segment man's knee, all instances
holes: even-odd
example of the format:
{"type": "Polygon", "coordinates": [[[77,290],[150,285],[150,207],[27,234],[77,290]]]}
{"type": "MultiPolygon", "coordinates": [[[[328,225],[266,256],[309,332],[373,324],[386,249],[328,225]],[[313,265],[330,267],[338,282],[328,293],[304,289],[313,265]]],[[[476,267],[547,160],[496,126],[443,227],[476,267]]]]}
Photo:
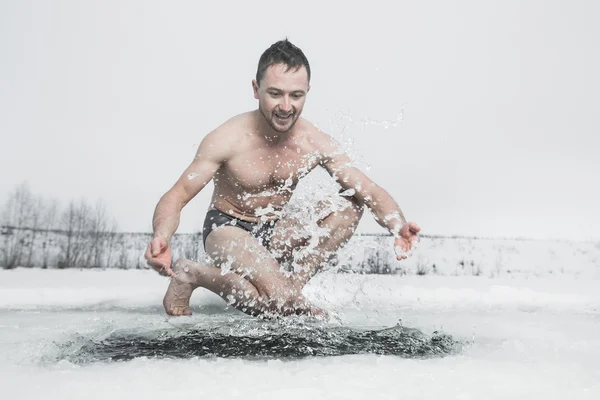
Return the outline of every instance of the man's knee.
{"type": "Polygon", "coordinates": [[[359,222],[362,217],[364,211],[364,207],[360,201],[352,196],[347,199],[347,206],[343,209],[334,213],[331,222],[335,228],[335,232],[331,232],[345,237],[349,235],[351,236],[358,225],[359,222]]]}
{"type": "Polygon", "coordinates": [[[359,200],[353,196],[352,196],[348,198],[348,202],[350,203],[346,210],[346,211],[348,215],[349,219],[358,221],[361,219],[364,212],[364,206],[360,200],[359,200]]]}
{"type": "Polygon", "coordinates": [[[294,249],[308,245],[309,238],[307,236],[302,234],[305,232],[298,232],[296,228],[289,228],[277,232],[272,238],[270,242],[269,249],[275,255],[278,260],[289,260],[294,249]]]}
{"type": "Polygon", "coordinates": [[[264,276],[257,277],[260,279],[250,279],[250,281],[257,289],[262,298],[269,302],[280,302],[285,300],[298,294],[298,290],[289,279],[279,272],[275,272],[264,276]]]}

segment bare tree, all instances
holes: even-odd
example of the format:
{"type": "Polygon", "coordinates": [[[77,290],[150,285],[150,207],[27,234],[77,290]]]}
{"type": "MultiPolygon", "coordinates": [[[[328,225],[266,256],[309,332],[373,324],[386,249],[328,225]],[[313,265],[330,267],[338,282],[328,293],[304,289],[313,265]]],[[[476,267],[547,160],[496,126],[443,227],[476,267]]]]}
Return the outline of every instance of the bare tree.
{"type": "Polygon", "coordinates": [[[117,224],[109,219],[104,202],[99,199],[92,208],[83,198],[77,202],[71,201],[60,215],[58,203],[55,199],[46,200],[43,196],[34,196],[27,183],[23,182],[12,192],[0,212],[1,235],[0,240],[0,267],[13,268],[20,266],[39,266],[47,268],[52,258],[58,256],[56,264],[59,268],[76,267],[95,267],[110,266],[117,242],[117,224]]]}
{"type": "Polygon", "coordinates": [[[104,246],[105,234],[108,229],[106,207],[102,200],[99,199],[96,203],[92,214],[90,218],[89,247],[87,253],[86,265],[90,267],[101,267],[103,255],[105,250],[104,246]]]}
{"type": "Polygon", "coordinates": [[[75,233],[76,224],[75,222],[76,218],[76,214],[74,202],[71,201],[61,216],[61,228],[63,228],[65,232],[65,242],[61,246],[62,258],[58,264],[58,268],[66,268],[71,266],[72,260],[72,256],[71,256],[73,244],[75,233]]]}
{"type": "Polygon", "coordinates": [[[57,225],[56,227],[57,221],[56,222],[59,206],[57,200],[51,199],[47,204],[45,208],[42,224],[43,231],[41,267],[44,268],[48,268],[50,253],[52,246],[52,237],[56,235],[57,225]]]}
{"type": "Polygon", "coordinates": [[[200,231],[189,235],[188,239],[189,239],[188,243],[185,247],[184,254],[184,258],[193,259],[198,259],[200,253],[203,249],[202,242],[202,231],[200,231]]]}
{"type": "Polygon", "coordinates": [[[30,267],[34,267],[34,254],[35,242],[40,230],[42,222],[43,215],[45,211],[44,208],[45,207],[43,198],[40,196],[36,196],[31,198],[31,208],[29,214],[29,223],[30,233],[29,240],[27,244],[28,248],[27,253],[27,258],[24,266],[30,267]]]}
{"type": "Polygon", "coordinates": [[[33,197],[27,183],[23,181],[9,197],[2,212],[2,223],[9,228],[10,233],[7,237],[1,250],[2,265],[7,269],[14,268],[21,265],[25,254],[25,245],[30,233],[28,229],[31,222],[31,212],[33,208],[33,197]]]}
{"type": "Polygon", "coordinates": [[[71,200],[67,208],[63,213],[61,219],[61,223],[65,237],[63,245],[61,246],[62,254],[62,259],[59,263],[59,268],[78,267],[82,267],[85,261],[84,256],[86,249],[89,245],[89,238],[92,225],[90,215],[90,207],[85,200],[81,199],[77,205],[71,200]]]}
{"type": "Polygon", "coordinates": [[[113,220],[111,226],[105,234],[105,239],[104,244],[106,252],[106,268],[110,268],[117,242],[118,238],[118,232],[117,234],[118,226],[115,219],[113,220]]]}
{"type": "Polygon", "coordinates": [[[116,261],[116,267],[120,269],[128,269],[130,265],[130,262],[129,257],[126,240],[121,240],[118,244],[119,249],[118,253],[118,257],[116,261]]]}

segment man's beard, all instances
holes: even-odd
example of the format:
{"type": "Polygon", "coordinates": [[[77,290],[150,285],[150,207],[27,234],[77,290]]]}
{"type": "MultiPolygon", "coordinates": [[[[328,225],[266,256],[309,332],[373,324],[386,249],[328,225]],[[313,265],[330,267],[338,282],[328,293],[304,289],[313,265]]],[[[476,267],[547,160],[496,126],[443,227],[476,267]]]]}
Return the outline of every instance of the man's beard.
{"type": "Polygon", "coordinates": [[[266,115],[263,109],[259,107],[263,116],[271,128],[275,131],[279,133],[286,133],[290,131],[293,127],[298,119],[299,115],[296,108],[292,106],[292,111],[289,113],[287,115],[276,111],[271,112],[269,117],[266,115]],[[278,116],[288,116],[289,119],[285,119],[289,123],[289,127],[287,124],[283,127],[277,124],[275,120],[278,116]]]}

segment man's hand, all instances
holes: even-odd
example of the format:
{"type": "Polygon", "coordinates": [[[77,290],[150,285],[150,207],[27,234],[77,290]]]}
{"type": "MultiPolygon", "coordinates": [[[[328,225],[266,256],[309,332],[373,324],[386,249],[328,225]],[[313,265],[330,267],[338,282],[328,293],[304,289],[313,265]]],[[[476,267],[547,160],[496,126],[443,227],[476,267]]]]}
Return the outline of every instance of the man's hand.
{"type": "Polygon", "coordinates": [[[147,263],[161,275],[175,277],[175,273],[171,270],[172,254],[171,249],[165,238],[161,237],[155,237],[148,246],[145,256],[147,263]]]}
{"type": "Polygon", "coordinates": [[[403,225],[399,232],[399,234],[396,238],[394,244],[394,248],[397,256],[397,260],[400,260],[408,258],[408,253],[419,240],[418,233],[420,231],[420,227],[416,223],[412,222],[408,222],[403,225]]]}

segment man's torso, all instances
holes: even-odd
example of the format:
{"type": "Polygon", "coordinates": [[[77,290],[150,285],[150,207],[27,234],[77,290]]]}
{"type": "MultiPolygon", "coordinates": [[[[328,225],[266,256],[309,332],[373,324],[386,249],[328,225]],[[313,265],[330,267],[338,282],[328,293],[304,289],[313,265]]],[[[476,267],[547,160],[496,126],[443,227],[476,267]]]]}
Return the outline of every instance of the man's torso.
{"type": "Polygon", "coordinates": [[[274,141],[267,140],[257,127],[254,113],[240,115],[238,120],[225,134],[235,136],[235,148],[231,149],[229,158],[225,161],[214,176],[215,189],[210,207],[240,219],[254,221],[277,218],[278,212],[289,200],[299,180],[318,165],[323,157],[314,143],[315,127],[304,119],[299,119],[292,131],[280,134],[282,140],[274,141]]]}

